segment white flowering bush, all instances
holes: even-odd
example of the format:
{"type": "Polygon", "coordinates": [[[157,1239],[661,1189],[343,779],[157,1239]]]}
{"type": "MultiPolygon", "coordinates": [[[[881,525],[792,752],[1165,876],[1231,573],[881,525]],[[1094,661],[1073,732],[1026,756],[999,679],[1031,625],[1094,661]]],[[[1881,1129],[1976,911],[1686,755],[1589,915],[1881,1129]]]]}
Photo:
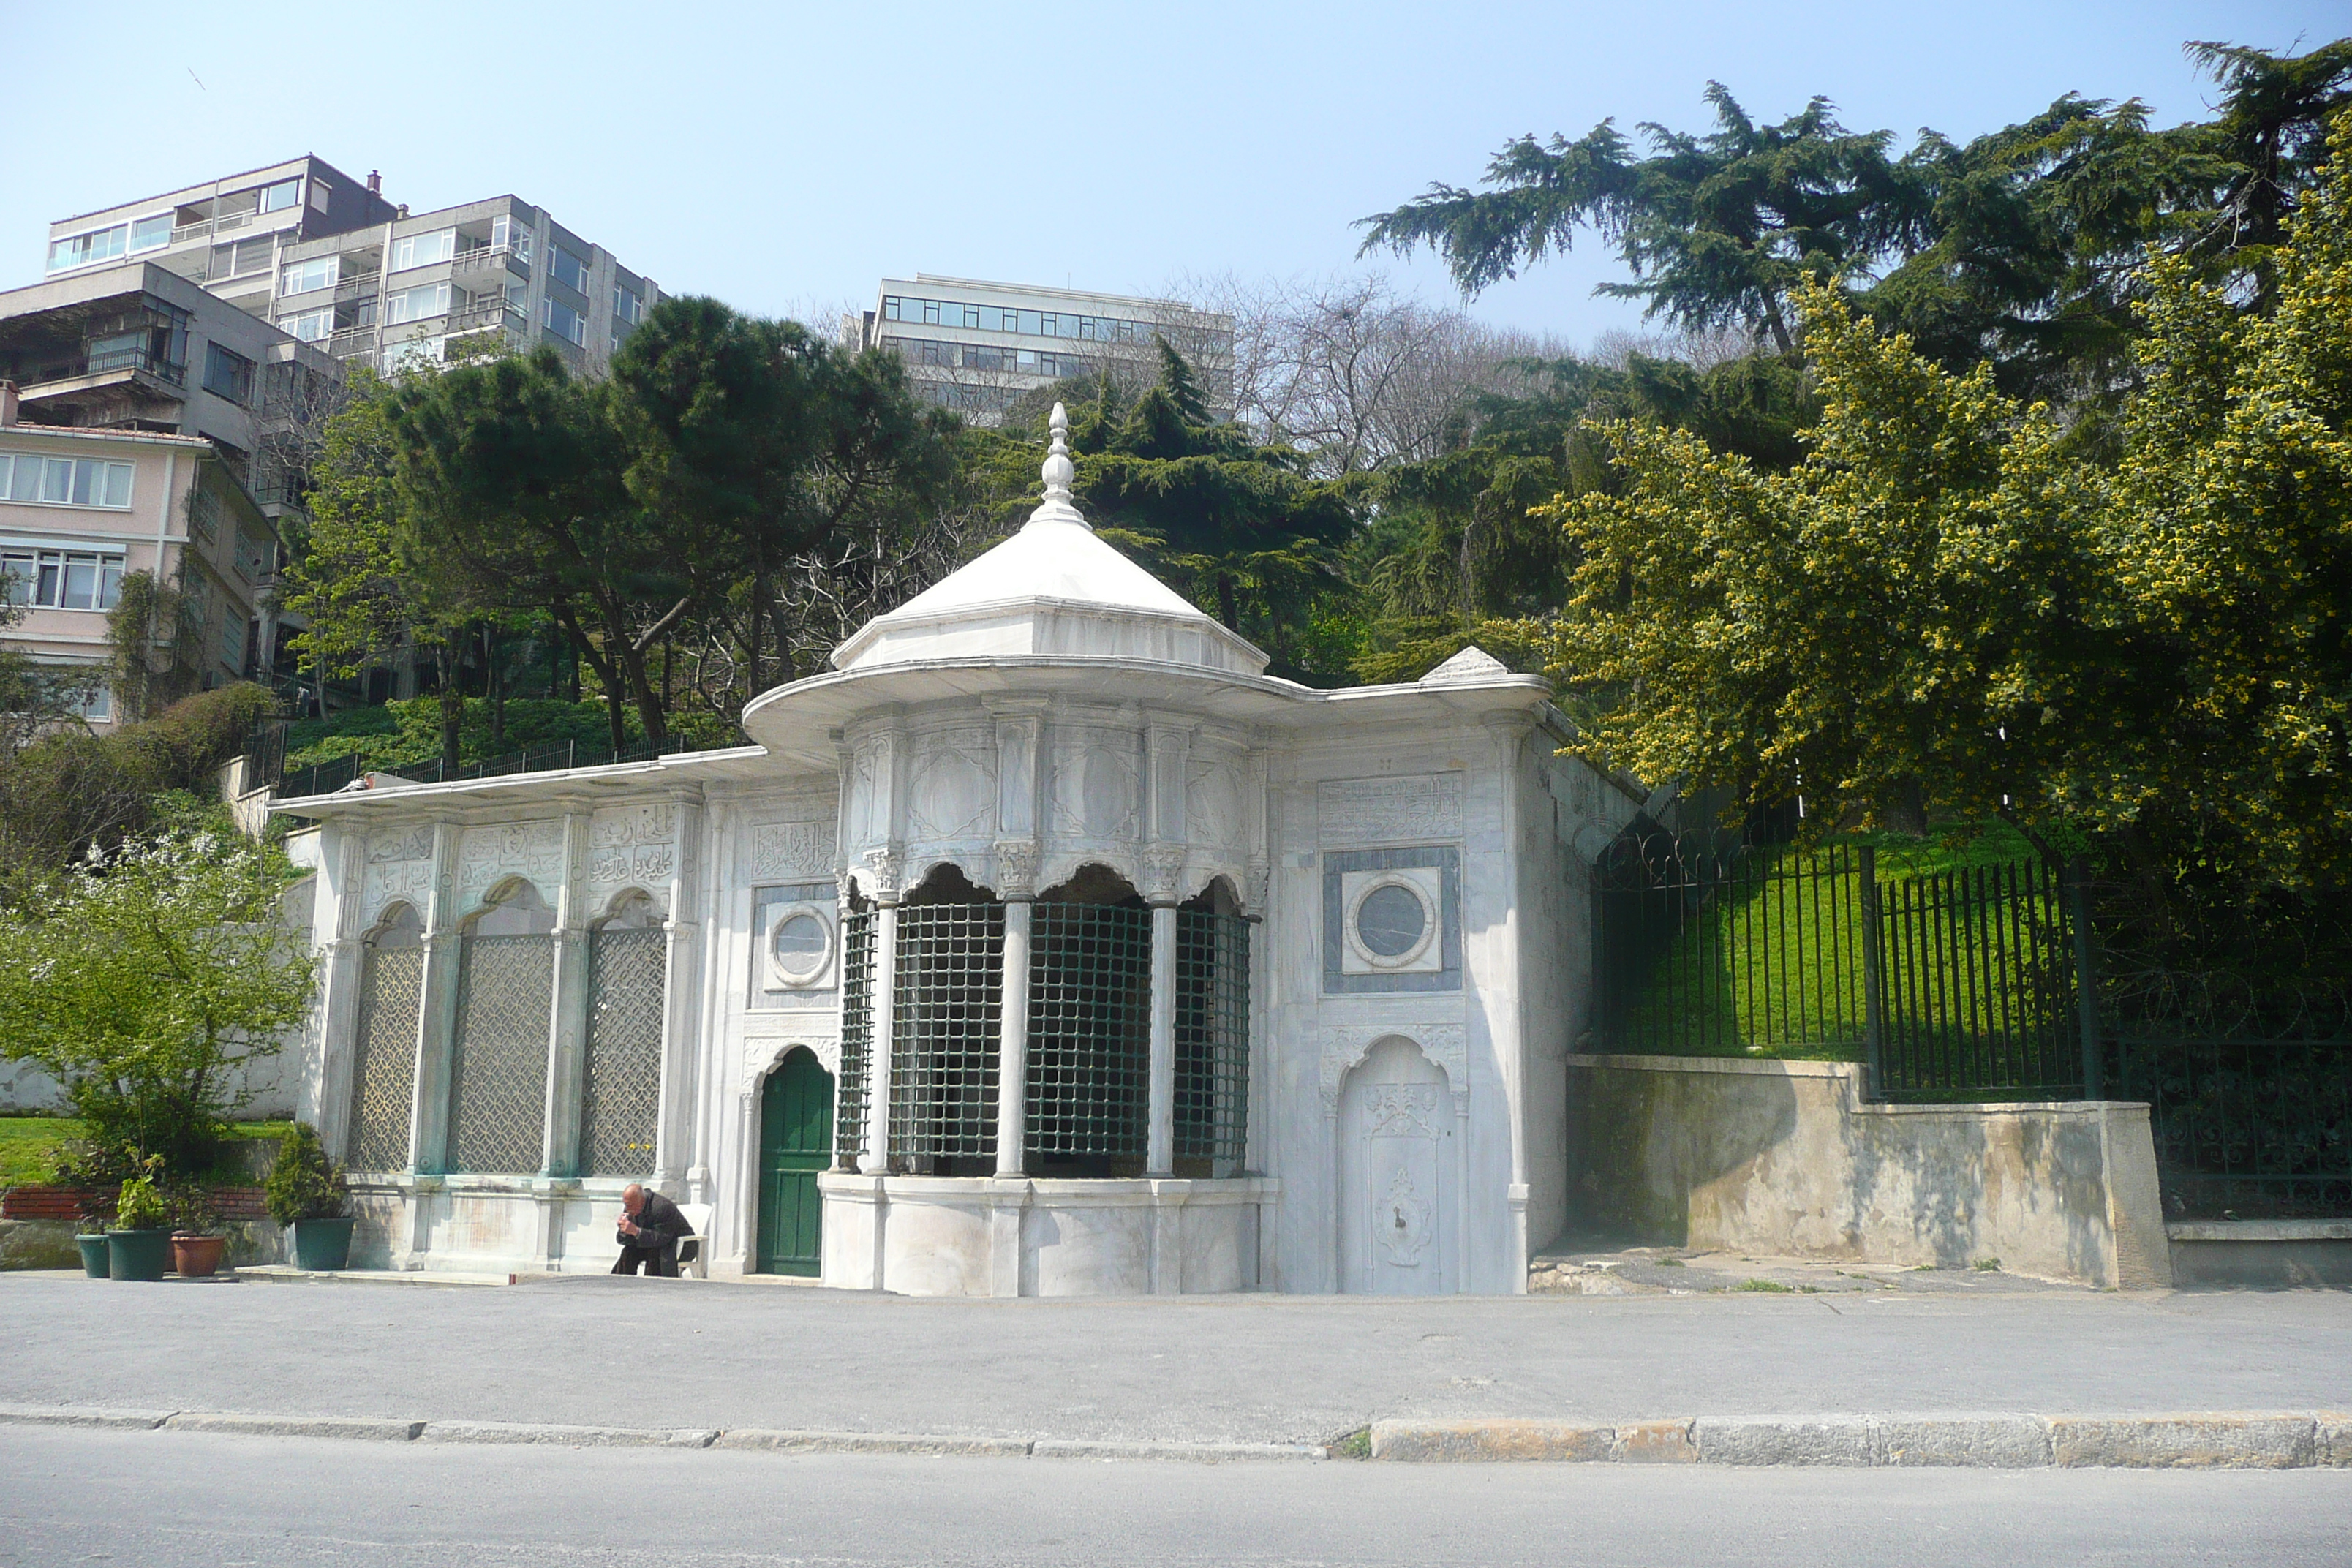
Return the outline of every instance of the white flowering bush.
{"type": "Polygon", "coordinates": [[[175,1176],[210,1164],[226,1120],[243,1100],[235,1068],[278,1052],[282,1035],[303,1021],[312,994],[313,965],[304,936],[280,921],[278,901],[287,883],[282,855],[234,834],[184,829],[130,839],[112,851],[98,850],[0,916],[0,1055],[38,1064],[64,1084],[101,1168],[119,1155],[159,1157],[175,1176]]]}

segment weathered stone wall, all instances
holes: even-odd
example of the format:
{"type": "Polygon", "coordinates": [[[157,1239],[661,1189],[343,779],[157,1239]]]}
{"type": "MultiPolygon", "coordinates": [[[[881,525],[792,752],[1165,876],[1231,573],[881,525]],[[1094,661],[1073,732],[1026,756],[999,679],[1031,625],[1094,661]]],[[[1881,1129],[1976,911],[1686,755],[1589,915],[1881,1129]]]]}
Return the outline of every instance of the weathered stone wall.
{"type": "Polygon", "coordinates": [[[2127,1289],[2169,1285],[2170,1269],[2146,1105],[2111,1101],[1904,1106],[1863,1103],[1863,1068],[1848,1064],[1591,1055],[1570,1058],[1571,1230],[1644,1243],[1950,1268],[1993,1257],[2011,1271],[2127,1289]]]}

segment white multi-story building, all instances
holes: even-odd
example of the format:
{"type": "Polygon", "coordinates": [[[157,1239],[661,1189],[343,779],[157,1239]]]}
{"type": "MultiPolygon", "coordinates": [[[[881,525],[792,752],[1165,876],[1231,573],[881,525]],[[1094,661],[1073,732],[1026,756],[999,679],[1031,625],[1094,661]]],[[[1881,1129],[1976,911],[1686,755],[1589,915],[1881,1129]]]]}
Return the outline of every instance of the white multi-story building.
{"type": "Polygon", "coordinates": [[[59,221],[51,225],[47,275],[53,280],[148,262],[194,281],[215,296],[342,361],[362,360],[388,374],[420,361],[440,361],[450,343],[494,332],[510,350],[551,344],[584,374],[602,374],[613,353],[659,296],[658,287],[531,205],[509,195],[417,214],[384,200],[376,174],[358,182],[315,157],[307,156],[59,221]]]}
{"type": "Polygon", "coordinates": [[[1123,371],[1139,383],[1156,377],[1159,361],[1154,340],[1163,337],[1192,364],[1214,413],[1227,415],[1232,404],[1233,319],[1178,301],[958,279],[917,272],[911,279],[883,279],[874,308],[851,323],[860,345],[890,349],[902,356],[917,395],[991,424],[1016,398],[1065,379],[1099,370],[1123,371]]]}

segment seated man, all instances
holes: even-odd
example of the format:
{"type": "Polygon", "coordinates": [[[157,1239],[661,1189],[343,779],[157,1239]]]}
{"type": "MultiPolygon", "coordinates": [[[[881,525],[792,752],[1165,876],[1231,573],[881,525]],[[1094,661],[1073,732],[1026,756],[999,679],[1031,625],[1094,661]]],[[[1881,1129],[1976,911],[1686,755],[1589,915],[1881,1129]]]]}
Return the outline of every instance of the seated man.
{"type": "Polygon", "coordinates": [[[632,1183],[622,1193],[624,1214],[619,1221],[616,1240],[622,1248],[612,1273],[635,1275],[641,1263],[647,1276],[676,1278],[678,1274],[679,1240],[691,1234],[691,1226],[674,1203],[665,1196],[632,1183]]]}

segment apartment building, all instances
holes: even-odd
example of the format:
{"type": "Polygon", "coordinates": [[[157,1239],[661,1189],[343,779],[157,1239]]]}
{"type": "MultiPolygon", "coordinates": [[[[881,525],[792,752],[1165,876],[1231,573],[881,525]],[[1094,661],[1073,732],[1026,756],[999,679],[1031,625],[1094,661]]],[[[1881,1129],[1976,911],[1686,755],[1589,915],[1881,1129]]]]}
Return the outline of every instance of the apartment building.
{"type": "Polygon", "coordinates": [[[47,272],[53,280],[148,263],[173,272],[341,363],[362,362],[386,374],[446,359],[452,346],[494,344],[517,351],[551,344],[584,374],[603,374],[614,350],[660,296],[656,285],[533,206],[509,195],[415,215],[383,199],[376,174],[359,183],[316,157],[307,156],[52,224],[47,272]]]}
{"type": "Polygon", "coordinates": [[[1124,371],[1145,382],[1158,374],[1157,339],[1164,337],[1193,364],[1214,413],[1228,417],[1232,407],[1233,319],[1179,301],[982,281],[916,272],[912,278],[882,279],[874,309],[847,325],[861,346],[887,348],[901,355],[917,395],[990,425],[1013,400],[1061,380],[1098,370],[1124,371]]]}
{"type": "Polygon", "coordinates": [[[268,605],[278,540],[274,527],[212,439],[138,428],[88,427],[26,422],[20,390],[0,379],[0,593],[23,614],[7,637],[42,663],[92,668],[84,714],[97,726],[117,721],[116,703],[95,670],[108,658],[106,612],[116,606],[125,574],[149,570],[181,589],[184,607],[178,624],[156,649],[159,669],[166,658],[195,686],[206,689],[253,674],[273,633],[268,605]]]}
{"type": "Polygon", "coordinates": [[[391,221],[396,210],[382,197],[373,174],[364,184],[313,156],[305,156],[58,221],[50,225],[46,276],[52,279],[134,262],[159,264],[256,316],[268,319],[278,247],[391,221]]]}

